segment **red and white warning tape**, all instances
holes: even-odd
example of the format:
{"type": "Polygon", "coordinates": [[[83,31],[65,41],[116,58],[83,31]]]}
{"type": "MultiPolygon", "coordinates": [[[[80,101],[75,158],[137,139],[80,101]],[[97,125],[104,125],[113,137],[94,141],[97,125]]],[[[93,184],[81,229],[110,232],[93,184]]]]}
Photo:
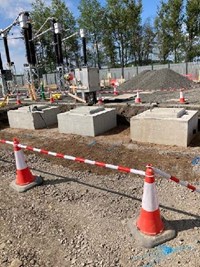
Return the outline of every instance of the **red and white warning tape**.
{"type": "Polygon", "coordinates": [[[163,177],[168,180],[170,180],[176,183],[181,185],[182,186],[186,187],[194,192],[194,191],[200,193],[200,189],[199,189],[194,186],[190,184],[186,181],[183,181],[175,177],[170,175],[171,174],[168,174],[163,171],[162,171],[159,169],[153,167],[154,172],[162,177],[163,177]]]}
{"type": "MultiPolygon", "coordinates": [[[[127,167],[114,165],[96,161],[73,156],[67,155],[60,153],[53,152],[42,149],[36,148],[33,147],[20,144],[15,144],[15,146],[28,150],[56,157],[74,161],[82,163],[90,164],[91,165],[95,165],[99,167],[103,167],[107,168],[124,172],[129,173],[138,174],[136,175],[141,175],[145,176],[145,172],[143,171],[130,168],[127,167]]],[[[9,141],[5,140],[0,140],[0,143],[14,145],[14,142],[9,141]]]]}

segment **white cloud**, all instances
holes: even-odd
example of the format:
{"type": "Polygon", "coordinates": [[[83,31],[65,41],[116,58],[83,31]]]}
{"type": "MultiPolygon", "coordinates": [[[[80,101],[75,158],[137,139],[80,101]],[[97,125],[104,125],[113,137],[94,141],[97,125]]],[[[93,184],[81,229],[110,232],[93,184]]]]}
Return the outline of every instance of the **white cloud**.
{"type": "Polygon", "coordinates": [[[23,11],[30,10],[31,6],[30,3],[31,5],[32,0],[15,0],[17,1],[9,0],[0,0],[0,14],[5,16],[4,20],[5,19],[12,19],[14,20],[18,15],[21,11],[23,11]]]}

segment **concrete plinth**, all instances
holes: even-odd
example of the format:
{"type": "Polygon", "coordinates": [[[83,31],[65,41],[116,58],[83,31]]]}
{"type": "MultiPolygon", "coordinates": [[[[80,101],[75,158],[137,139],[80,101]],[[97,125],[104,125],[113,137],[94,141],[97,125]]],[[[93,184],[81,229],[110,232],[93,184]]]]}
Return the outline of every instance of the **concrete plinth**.
{"type": "Polygon", "coordinates": [[[34,129],[39,129],[48,127],[57,123],[57,115],[60,111],[59,112],[59,107],[55,106],[41,105],[31,105],[29,106],[22,107],[16,110],[12,110],[8,111],[8,117],[10,128],[34,129]]]}
{"type": "Polygon", "coordinates": [[[58,128],[60,133],[76,134],[86,136],[95,136],[103,133],[115,127],[116,127],[117,123],[116,118],[116,110],[113,108],[95,107],[91,107],[85,106],[83,107],[79,107],[70,111],[63,113],[58,114],[58,128]]]}
{"type": "Polygon", "coordinates": [[[146,111],[138,115],[131,118],[130,123],[130,134],[133,141],[154,143],[155,144],[174,145],[178,146],[187,147],[195,136],[198,131],[198,111],[192,110],[186,110],[183,108],[154,108],[154,109],[146,111]]]}

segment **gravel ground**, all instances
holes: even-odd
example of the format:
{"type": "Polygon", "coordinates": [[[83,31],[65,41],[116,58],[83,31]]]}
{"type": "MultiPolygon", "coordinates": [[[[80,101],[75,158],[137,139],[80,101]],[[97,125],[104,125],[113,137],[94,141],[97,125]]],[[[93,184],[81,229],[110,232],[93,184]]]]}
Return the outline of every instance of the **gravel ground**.
{"type": "MultiPolygon", "coordinates": [[[[161,214],[177,231],[176,238],[154,248],[148,249],[140,247],[132,235],[127,225],[128,220],[134,220],[141,208],[141,201],[143,190],[143,177],[131,174],[120,173],[116,171],[40,155],[25,151],[28,164],[34,174],[42,175],[44,179],[44,184],[22,194],[15,193],[8,184],[15,179],[15,165],[12,146],[0,144],[0,168],[1,172],[0,187],[0,267],[79,267],[83,266],[100,267],[122,267],[187,266],[196,267],[200,266],[198,256],[200,252],[200,219],[199,194],[188,190],[184,187],[157,177],[156,182],[161,214]]],[[[132,142],[129,135],[130,129],[128,123],[130,117],[151,107],[156,101],[158,106],[174,107],[178,105],[179,92],[146,92],[140,95],[145,105],[137,105],[132,102],[117,104],[118,122],[124,117],[127,125],[121,125],[105,134],[94,138],[60,134],[56,127],[34,131],[10,129],[5,123],[1,124],[0,139],[12,140],[13,137],[18,137],[22,143],[49,150],[75,156],[133,168],[144,171],[146,164],[151,163],[156,167],[183,180],[188,181],[200,188],[199,180],[200,168],[199,160],[200,152],[200,133],[188,148],[162,146],[132,142]],[[196,158],[196,164],[192,164],[196,158]]],[[[200,110],[200,88],[184,91],[189,104],[180,106],[200,110]]]]}
{"type": "MultiPolygon", "coordinates": [[[[200,251],[200,219],[199,194],[191,192],[187,189],[171,182],[157,178],[156,181],[161,213],[172,225],[177,231],[177,238],[151,249],[141,248],[133,237],[127,225],[128,220],[134,220],[141,208],[141,199],[143,191],[143,177],[131,174],[126,174],[73,162],[25,152],[27,161],[33,173],[44,177],[44,184],[22,194],[18,194],[9,187],[10,182],[15,179],[15,164],[12,149],[9,145],[0,145],[0,167],[1,171],[0,192],[0,267],[45,267],[92,266],[97,267],[170,266],[199,266],[198,255],[200,251]]],[[[4,128],[0,133],[0,138],[11,140],[13,136],[18,136],[22,143],[44,148],[54,151],[76,156],[103,161],[107,163],[132,167],[144,171],[146,164],[150,162],[155,166],[184,180],[188,180],[198,187],[198,179],[200,171],[200,165],[191,165],[191,160],[200,153],[199,146],[191,147],[187,149],[172,147],[149,145],[144,145],[130,142],[129,135],[129,128],[122,128],[111,132],[106,136],[101,136],[94,138],[58,134],[55,128],[35,131],[4,128]]]]}

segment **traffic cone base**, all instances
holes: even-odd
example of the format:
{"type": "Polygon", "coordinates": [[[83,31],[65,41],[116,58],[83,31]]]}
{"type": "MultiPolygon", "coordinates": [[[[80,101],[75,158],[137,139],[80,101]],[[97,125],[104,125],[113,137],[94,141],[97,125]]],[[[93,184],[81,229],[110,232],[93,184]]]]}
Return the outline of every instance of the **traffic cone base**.
{"type": "Polygon", "coordinates": [[[147,235],[143,233],[138,229],[137,224],[137,219],[129,219],[128,222],[128,227],[131,233],[134,238],[134,241],[138,243],[136,244],[141,247],[150,248],[152,248],[159,245],[164,243],[176,237],[176,232],[173,228],[168,221],[163,218],[162,219],[163,223],[165,227],[164,226],[164,231],[161,233],[153,236],[151,235],[147,235]]]}
{"type": "Polygon", "coordinates": [[[12,181],[10,185],[11,187],[11,188],[20,193],[24,192],[30,189],[43,183],[43,180],[41,176],[33,176],[33,181],[29,183],[22,185],[17,184],[17,182],[16,181],[12,181]]]}
{"type": "Polygon", "coordinates": [[[164,225],[161,219],[160,213],[159,209],[153,212],[148,212],[146,211],[142,208],[141,210],[139,219],[137,221],[136,225],[144,234],[151,235],[156,235],[164,231],[164,225]],[[144,217],[145,219],[145,220],[143,219],[144,217]],[[144,230],[147,229],[149,230],[144,230]]]}
{"type": "Polygon", "coordinates": [[[25,185],[34,181],[34,177],[30,171],[29,168],[27,168],[23,170],[17,170],[16,173],[17,173],[16,178],[16,184],[21,185],[25,185]]]}

